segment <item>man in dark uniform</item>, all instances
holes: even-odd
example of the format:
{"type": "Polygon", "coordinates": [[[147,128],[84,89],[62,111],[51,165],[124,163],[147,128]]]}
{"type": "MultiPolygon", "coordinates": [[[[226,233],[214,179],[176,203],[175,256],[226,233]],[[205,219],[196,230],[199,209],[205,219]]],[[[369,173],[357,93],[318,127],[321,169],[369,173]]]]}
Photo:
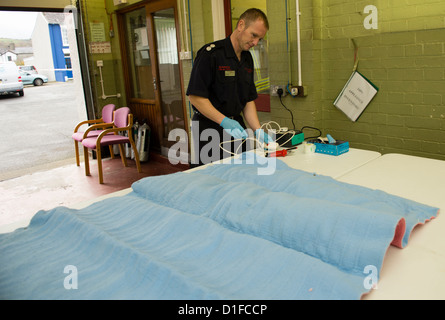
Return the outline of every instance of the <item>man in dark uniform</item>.
{"type": "Polygon", "coordinates": [[[241,111],[247,123],[254,132],[258,140],[267,143],[270,137],[261,130],[254,100],[258,97],[254,82],[254,65],[249,49],[257,45],[260,40],[264,38],[269,28],[267,17],[260,9],[249,9],[241,15],[236,28],[229,37],[204,46],[198,52],[191,75],[187,93],[194,110],[192,126],[192,135],[195,153],[195,160],[191,163],[202,165],[231,155],[224,152],[220,147],[221,142],[247,138],[246,126],[241,115],[241,111]]]}

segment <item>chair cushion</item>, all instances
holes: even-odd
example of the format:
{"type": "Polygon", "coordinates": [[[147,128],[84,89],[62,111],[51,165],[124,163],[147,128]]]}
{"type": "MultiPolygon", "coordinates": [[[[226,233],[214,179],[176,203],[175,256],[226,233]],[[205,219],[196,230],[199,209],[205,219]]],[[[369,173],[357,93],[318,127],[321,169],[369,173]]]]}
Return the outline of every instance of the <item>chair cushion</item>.
{"type": "MultiPolygon", "coordinates": [[[[84,132],[77,132],[73,134],[72,137],[75,140],[81,142],[84,134],[84,132]]],[[[96,137],[100,135],[100,133],[104,130],[93,130],[89,132],[87,137],[96,137]]],[[[108,134],[112,134],[114,133],[110,133],[108,134]]]]}
{"type": "MultiPolygon", "coordinates": [[[[130,142],[129,138],[124,136],[110,134],[103,137],[101,141],[101,146],[105,146],[117,144],[128,143],[130,142]]],[[[82,141],[82,145],[90,149],[95,149],[96,145],[97,137],[91,137],[83,140],[82,141]]]]}
{"type": "Polygon", "coordinates": [[[124,107],[117,109],[115,113],[114,114],[114,125],[117,127],[126,127],[128,124],[128,116],[130,113],[130,109],[127,107],[124,107]]]}
{"type": "Polygon", "coordinates": [[[102,118],[105,123],[109,123],[113,122],[113,114],[115,109],[115,105],[113,104],[109,104],[105,106],[104,106],[102,110],[102,118]]]}

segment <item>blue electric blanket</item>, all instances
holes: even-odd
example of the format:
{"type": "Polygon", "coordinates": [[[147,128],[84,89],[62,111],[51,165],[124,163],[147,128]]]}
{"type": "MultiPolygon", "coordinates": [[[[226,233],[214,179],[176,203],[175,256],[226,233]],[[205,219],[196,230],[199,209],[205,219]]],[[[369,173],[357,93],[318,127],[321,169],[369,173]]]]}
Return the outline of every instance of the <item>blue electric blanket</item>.
{"type": "Polygon", "coordinates": [[[381,192],[339,182],[331,178],[292,169],[278,160],[272,175],[258,175],[258,164],[225,164],[212,166],[193,172],[146,178],[132,184],[133,191],[129,195],[107,199],[80,210],[58,207],[52,210],[38,212],[28,227],[0,236],[0,299],[358,299],[369,290],[369,270],[380,270],[386,250],[391,243],[400,247],[407,245],[409,234],[416,224],[424,222],[436,216],[438,209],[381,192]]]}

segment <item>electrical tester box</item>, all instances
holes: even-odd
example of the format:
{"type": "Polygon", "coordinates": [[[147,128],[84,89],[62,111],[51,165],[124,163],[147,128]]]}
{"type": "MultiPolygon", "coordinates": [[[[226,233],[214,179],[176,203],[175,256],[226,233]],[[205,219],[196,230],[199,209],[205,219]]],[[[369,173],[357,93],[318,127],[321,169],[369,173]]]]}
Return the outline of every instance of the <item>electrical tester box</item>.
{"type": "Polygon", "coordinates": [[[337,156],[345,153],[349,151],[349,142],[345,141],[337,141],[334,143],[322,143],[315,141],[311,141],[311,144],[312,143],[316,146],[315,153],[319,153],[337,156]]]}
{"type": "Polygon", "coordinates": [[[279,147],[287,148],[291,148],[300,144],[304,141],[304,133],[302,132],[292,133],[288,132],[286,133],[277,133],[276,136],[276,142],[281,146],[279,147]]]}

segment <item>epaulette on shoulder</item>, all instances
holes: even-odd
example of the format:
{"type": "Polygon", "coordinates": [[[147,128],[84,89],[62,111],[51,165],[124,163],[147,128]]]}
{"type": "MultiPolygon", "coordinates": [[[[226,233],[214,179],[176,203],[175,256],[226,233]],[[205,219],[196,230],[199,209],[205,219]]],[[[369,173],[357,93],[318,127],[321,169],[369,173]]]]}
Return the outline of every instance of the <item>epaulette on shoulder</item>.
{"type": "Polygon", "coordinates": [[[212,50],[217,46],[213,43],[212,43],[208,45],[205,50],[210,52],[212,50]]]}
{"type": "Polygon", "coordinates": [[[217,48],[223,47],[223,42],[219,40],[220,41],[215,41],[215,42],[204,45],[198,52],[203,51],[211,52],[213,50],[217,48]]]}

